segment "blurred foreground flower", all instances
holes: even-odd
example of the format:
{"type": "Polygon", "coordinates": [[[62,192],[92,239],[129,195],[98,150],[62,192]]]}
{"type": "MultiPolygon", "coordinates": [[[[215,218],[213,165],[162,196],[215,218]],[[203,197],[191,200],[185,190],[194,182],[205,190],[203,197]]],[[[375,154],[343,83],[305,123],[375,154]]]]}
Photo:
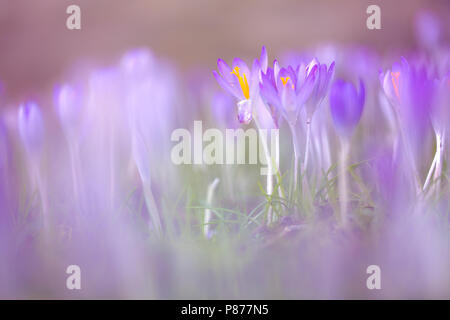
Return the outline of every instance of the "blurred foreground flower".
{"type": "Polygon", "coordinates": [[[82,97],[80,89],[68,84],[63,85],[55,89],[55,107],[56,111],[61,123],[63,130],[67,135],[72,137],[74,135],[80,120],[81,120],[81,116],[83,105],[82,97]]]}
{"type": "Polygon", "coordinates": [[[18,119],[18,123],[19,133],[23,143],[27,151],[28,152],[33,155],[41,151],[43,144],[44,128],[42,115],[39,106],[34,102],[27,102],[19,107],[18,119]]]}
{"type": "Polygon", "coordinates": [[[45,231],[47,231],[49,223],[47,197],[47,189],[41,169],[41,159],[44,140],[44,129],[43,118],[39,106],[34,102],[28,102],[20,106],[18,116],[18,125],[19,133],[26,150],[28,157],[26,163],[29,169],[29,174],[31,181],[31,186],[37,189],[41,201],[42,221],[45,231]]]}

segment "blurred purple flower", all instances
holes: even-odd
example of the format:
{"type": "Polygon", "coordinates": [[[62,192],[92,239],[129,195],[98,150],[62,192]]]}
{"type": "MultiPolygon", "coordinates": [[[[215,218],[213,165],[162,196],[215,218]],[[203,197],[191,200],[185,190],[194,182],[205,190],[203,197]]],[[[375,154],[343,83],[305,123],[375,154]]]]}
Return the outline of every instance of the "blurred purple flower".
{"type": "Polygon", "coordinates": [[[19,133],[23,143],[28,152],[32,153],[39,152],[42,147],[43,142],[44,128],[42,115],[39,106],[34,102],[28,102],[21,105],[19,109],[18,116],[18,123],[19,133]]]}
{"type": "Polygon", "coordinates": [[[356,89],[353,83],[344,81],[338,78],[333,84],[330,91],[330,108],[333,122],[335,127],[339,134],[343,136],[349,137],[358,123],[361,117],[365,101],[365,88],[362,80],[359,81],[359,90],[356,89]]]}
{"type": "Polygon", "coordinates": [[[221,91],[217,91],[212,95],[211,99],[212,113],[214,117],[218,122],[226,125],[226,128],[233,128],[237,127],[235,119],[229,111],[234,107],[234,102],[231,96],[221,91]]]}
{"type": "Polygon", "coordinates": [[[419,44],[428,49],[431,49],[437,46],[439,42],[440,32],[440,27],[439,22],[433,14],[429,12],[422,12],[417,15],[415,23],[415,27],[416,35],[419,44]]]}
{"type": "Polygon", "coordinates": [[[268,68],[266,73],[262,73],[260,88],[261,95],[268,105],[274,108],[270,111],[275,119],[278,118],[276,114],[281,113],[286,120],[291,125],[295,125],[297,120],[300,109],[310,96],[314,88],[317,65],[309,72],[304,64],[297,66],[295,70],[292,66],[280,69],[277,61],[275,59],[273,68],[268,68]]]}
{"type": "Polygon", "coordinates": [[[120,64],[120,68],[126,80],[125,83],[126,86],[132,87],[136,84],[148,78],[151,72],[157,68],[157,63],[155,58],[152,52],[146,49],[135,49],[128,52],[122,57],[120,64]]]}
{"type": "Polygon", "coordinates": [[[78,124],[81,117],[81,110],[83,103],[82,97],[80,89],[68,84],[63,84],[65,85],[60,86],[55,89],[55,103],[56,111],[62,125],[64,131],[69,134],[72,134],[78,124]]]}
{"type": "Polygon", "coordinates": [[[413,135],[412,140],[419,143],[425,136],[429,123],[434,99],[435,89],[435,81],[428,73],[425,67],[418,68],[410,65],[406,59],[402,58],[400,63],[395,63],[392,67],[392,69],[380,74],[381,85],[385,94],[398,113],[400,124],[404,130],[409,132],[409,135],[413,135]]]}
{"type": "Polygon", "coordinates": [[[220,86],[225,90],[232,94],[239,101],[237,105],[238,109],[238,119],[240,123],[247,124],[251,122],[253,115],[252,99],[258,99],[259,89],[259,83],[261,75],[261,71],[266,72],[268,60],[266,48],[263,45],[260,59],[255,59],[250,70],[247,65],[241,58],[234,58],[231,68],[226,62],[219,58],[217,64],[219,72],[214,70],[213,74],[220,86]]]}

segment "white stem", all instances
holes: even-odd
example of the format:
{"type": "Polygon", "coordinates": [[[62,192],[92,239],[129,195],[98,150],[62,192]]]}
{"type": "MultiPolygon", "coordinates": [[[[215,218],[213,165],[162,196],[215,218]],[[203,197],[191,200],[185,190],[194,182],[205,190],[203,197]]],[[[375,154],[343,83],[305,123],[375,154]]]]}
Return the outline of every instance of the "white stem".
{"type": "Polygon", "coordinates": [[[40,159],[36,158],[31,158],[31,164],[32,176],[38,191],[41,202],[41,206],[43,223],[44,232],[48,230],[49,224],[47,196],[46,188],[44,182],[42,175],[40,171],[40,159]]]}
{"type": "Polygon", "coordinates": [[[110,179],[109,188],[109,196],[110,210],[112,211],[114,208],[114,203],[115,183],[115,176],[114,172],[115,164],[114,160],[115,148],[115,139],[113,125],[112,121],[110,118],[109,125],[109,175],[110,179]]]}
{"type": "Polygon", "coordinates": [[[210,209],[209,208],[211,206],[214,193],[215,190],[220,181],[218,178],[215,178],[213,182],[209,185],[207,193],[206,206],[209,207],[205,209],[204,222],[204,235],[208,240],[212,236],[210,224],[212,214],[210,209]]]}
{"type": "Polygon", "coordinates": [[[348,205],[347,207],[348,198],[346,166],[349,149],[349,143],[346,139],[342,139],[339,163],[339,188],[340,210],[341,222],[344,227],[347,225],[348,215],[347,211],[348,205]]]}
{"type": "Polygon", "coordinates": [[[427,176],[422,190],[425,190],[428,186],[431,179],[431,177],[436,165],[438,154],[438,150],[436,150],[436,152],[429,170],[427,176]]]}
{"type": "Polygon", "coordinates": [[[158,209],[152,193],[150,184],[144,181],[144,194],[146,205],[154,227],[158,236],[161,236],[162,232],[162,226],[160,217],[158,209]]]}
{"type": "Polygon", "coordinates": [[[306,141],[305,152],[304,161],[302,165],[302,185],[303,195],[307,197],[311,203],[313,199],[306,174],[307,166],[308,162],[310,145],[311,125],[311,118],[308,118],[306,124],[306,132],[307,130],[306,137],[306,141]]]}
{"type": "MultiPolygon", "coordinates": [[[[417,195],[421,190],[419,182],[419,175],[414,158],[409,141],[406,137],[403,126],[401,124],[399,119],[398,120],[398,126],[400,133],[401,139],[403,143],[403,148],[404,146],[407,158],[407,161],[413,174],[413,183],[415,187],[417,195]]],[[[398,116],[396,117],[399,118],[398,116]]]]}
{"type": "MultiPolygon", "coordinates": [[[[259,123],[255,116],[254,120],[257,128],[259,137],[263,147],[265,156],[266,157],[267,167],[266,189],[266,192],[269,197],[272,195],[273,191],[273,175],[272,160],[269,153],[267,143],[265,137],[260,135],[261,130],[260,127],[259,123]]],[[[272,208],[271,204],[270,204],[267,217],[267,225],[269,225],[272,221],[273,217],[272,216],[272,208]]]]}
{"type": "Polygon", "coordinates": [[[307,119],[306,127],[307,125],[306,132],[307,130],[306,137],[305,155],[304,159],[302,172],[305,174],[307,168],[309,153],[310,143],[311,125],[311,119],[309,118],[310,119],[307,119]]]}
{"type": "MultiPolygon", "coordinates": [[[[434,180],[436,180],[441,176],[442,170],[442,158],[444,150],[444,137],[445,131],[442,135],[441,133],[436,133],[436,159],[437,157],[436,164],[436,169],[434,175],[434,180]]],[[[437,181],[435,187],[437,192],[438,190],[439,192],[439,181],[437,181]]]]}
{"type": "Polygon", "coordinates": [[[292,139],[294,154],[294,193],[297,188],[298,174],[298,164],[299,160],[298,143],[297,133],[296,132],[295,127],[294,125],[290,125],[290,127],[292,135],[292,139]]]}
{"type": "Polygon", "coordinates": [[[72,180],[73,184],[74,197],[77,204],[77,212],[75,216],[75,219],[78,224],[80,216],[83,210],[84,198],[81,194],[82,194],[81,179],[79,172],[79,165],[80,163],[79,158],[78,145],[75,143],[70,143],[69,148],[71,167],[72,180]]]}

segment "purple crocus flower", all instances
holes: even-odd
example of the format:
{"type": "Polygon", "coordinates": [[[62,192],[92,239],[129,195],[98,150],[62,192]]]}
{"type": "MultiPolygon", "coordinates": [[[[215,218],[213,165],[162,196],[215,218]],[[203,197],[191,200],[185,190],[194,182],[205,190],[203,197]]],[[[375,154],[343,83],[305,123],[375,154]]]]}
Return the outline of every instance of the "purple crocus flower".
{"type": "Polygon", "coordinates": [[[393,64],[392,69],[380,74],[380,79],[381,85],[386,95],[393,105],[399,108],[400,113],[405,117],[412,112],[421,118],[425,115],[425,118],[429,116],[430,109],[433,101],[434,81],[428,73],[425,67],[419,68],[410,65],[406,59],[402,57],[401,62],[393,64]]]}
{"type": "Polygon", "coordinates": [[[21,105],[19,109],[18,118],[18,127],[20,136],[28,152],[33,153],[37,152],[41,149],[43,142],[44,128],[42,115],[39,106],[34,102],[28,102],[21,105]]]}
{"type": "Polygon", "coordinates": [[[328,68],[326,64],[322,64],[315,58],[307,65],[305,69],[306,75],[314,74],[315,82],[313,90],[310,97],[306,103],[306,111],[307,121],[310,121],[315,111],[320,105],[323,100],[327,94],[335,71],[335,62],[332,62],[328,68]]]}
{"type": "Polygon", "coordinates": [[[290,125],[295,125],[297,120],[300,108],[307,100],[310,96],[314,88],[316,72],[315,71],[316,67],[309,73],[307,67],[303,64],[294,68],[290,66],[281,69],[275,59],[273,68],[268,68],[266,73],[262,73],[260,87],[260,91],[261,95],[268,105],[272,108],[271,112],[276,119],[278,110],[290,125]]]}
{"type": "Polygon", "coordinates": [[[423,141],[429,128],[430,117],[434,100],[435,86],[435,80],[430,76],[425,67],[420,68],[410,65],[406,59],[402,58],[400,63],[394,63],[392,69],[380,74],[380,81],[384,92],[397,112],[402,130],[407,131],[412,144],[420,145],[423,141]]]}
{"type": "Polygon", "coordinates": [[[214,70],[213,74],[220,86],[234,96],[238,101],[237,105],[238,111],[238,119],[240,123],[247,124],[251,122],[253,115],[252,116],[253,111],[252,100],[257,100],[259,97],[259,84],[261,71],[265,72],[267,68],[267,51],[263,45],[260,60],[256,59],[254,61],[251,70],[241,58],[234,58],[231,68],[226,62],[221,59],[218,59],[218,72],[214,70]]]}
{"type": "Polygon", "coordinates": [[[333,122],[338,133],[345,137],[349,137],[358,123],[361,117],[365,100],[365,88],[361,79],[359,82],[359,90],[356,89],[353,83],[344,81],[339,79],[333,83],[330,92],[330,108],[333,122]]]}

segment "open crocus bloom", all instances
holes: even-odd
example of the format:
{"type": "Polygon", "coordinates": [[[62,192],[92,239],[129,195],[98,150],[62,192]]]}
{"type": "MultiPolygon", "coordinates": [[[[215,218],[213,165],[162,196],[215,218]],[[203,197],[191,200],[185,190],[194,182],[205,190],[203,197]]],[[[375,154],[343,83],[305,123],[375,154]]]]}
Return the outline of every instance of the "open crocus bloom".
{"type": "Polygon", "coordinates": [[[295,69],[291,66],[280,69],[277,61],[275,59],[273,68],[268,68],[266,73],[262,73],[260,88],[260,92],[262,97],[268,104],[274,108],[273,113],[277,113],[279,111],[289,124],[295,125],[301,107],[310,96],[314,88],[316,72],[306,73],[306,65],[297,66],[295,69]]]}
{"type": "Polygon", "coordinates": [[[394,63],[391,70],[388,69],[385,73],[380,73],[380,82],[384,92],[389,100],[393,105],[398,105],[400,102],[400,92],[401,94],[400,88],[405,88],[403,83],[404,78],[401,74],[405,75],[405,74],[409,68],[408,64],[405,59],[402,59],[400,63],[394,63]]]}
{"type": "Polygon", "coordinates": [[[258,99],[260,75],[261,71],[265,71],[267,68],[267,52],[264,46],[262,49],[260,60],[256,59],[254,61],[251,70],[241,58],[234,58],[231,68],[226,62],[219,58],[217,64],[219,73],[214,70],[213,74],[220,86],[238,99],[237,107],[238,111],[238,120],[242,123],[247,124],[251,122],[253,115],[252,100],[258,99]]]}
{"type": "Polygon", "coordinates": [[[360,79],[359,86],[359,90],[357,91],[354,85],[350,82],[346,82],[342,80],[336,80],[331,88],[330,95],[330,106],[332,118],[335,127],[339,134],[345,137],[349,137],[358,123],[361,117],[365,100],[365,88],[363,83],[360,79]]]}

